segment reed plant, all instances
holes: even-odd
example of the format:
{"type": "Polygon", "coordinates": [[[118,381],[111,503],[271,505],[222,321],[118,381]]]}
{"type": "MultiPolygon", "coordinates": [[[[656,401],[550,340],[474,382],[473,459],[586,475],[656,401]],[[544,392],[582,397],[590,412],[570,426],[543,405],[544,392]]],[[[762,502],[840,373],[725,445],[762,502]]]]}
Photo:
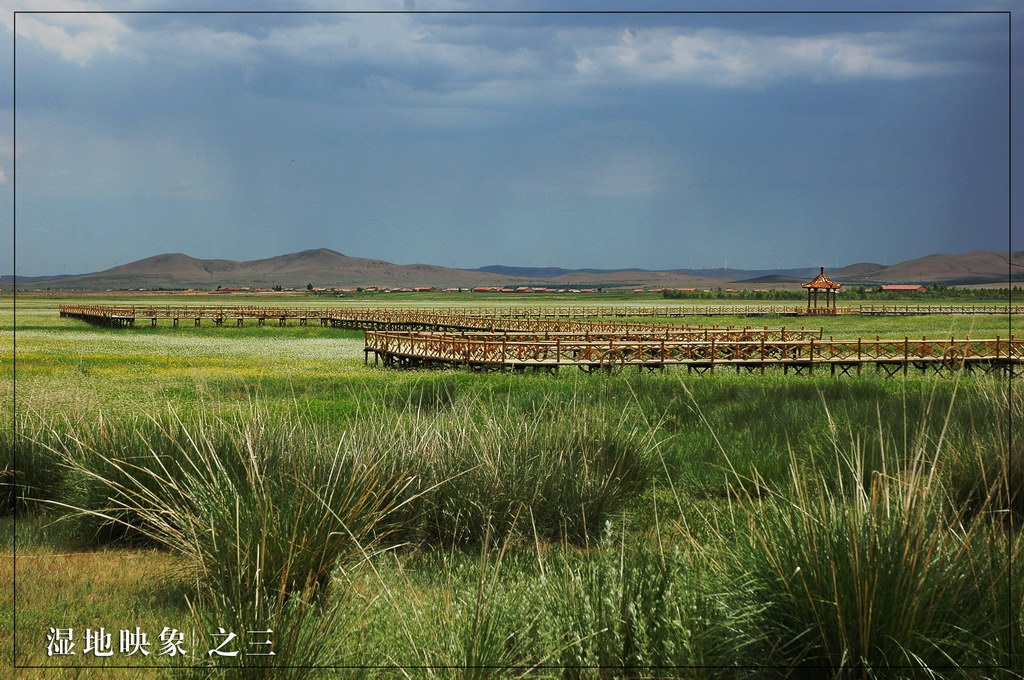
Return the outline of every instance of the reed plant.
{"type": "Polygon", "coordinates": [[[139,419],[126,428],[101,424],[83,437],[69,429],[53,432],[49,450],[69,469],[68,502],[54,504],[72,509],[77,518],[130,532],[193,559],[200,580],[223,592],[230,587],[275,595],[282,604],[291,592],[327,585],[331,568],[360,559],[370,543],[381,534],[379,525],[401,491],[401,481],[387,471],[376,453],[325,437],[312,422],[285,421],[256,406],[236,421],[200,413],[187,423],[172,410],[162,418],[139,419]]]}
{"type": "MultiPolygon", "coordinates": [[[[781,675],[812,677],[994,677],[1010,642],[1024,650],[1019,624],[1024,601],[1006,576],[1022,569],[1020,453],[990,420],[1007,411],[1019,425],[1024,414],[997,381],[840,384],[702,381],[673,382],[654,376],[645,384],[589,377],[576,383],[502,377],[447,377],[407,378],[395,389],[364,384],[336,396],[345,409],[307,408],[309,400],[253,397],[249,401],[188,404],[151,414],[87,420],[36,412],[19,415],[25,442],[32,492],[68,517],[83,543],[153,543],[185,556],[195,593],[191,603],[197,629],[274,630],[274,659],[240,659],[240,669],[226,669],[211,659],[209,672],[246,677],[309,677],[325,664],[438,665],[436,677],[728,677],[781,675]],[[660,498],[654,516],[637,519],[643,498],[660,498]],[[449,557],[453,566],[422,568],[420,563],[449,557]],[[392,561],[416,572],[384,569],[392,561]]],[[[393,678],[394,668],[365,672],[393,678]]]]}
{"type": "Polygon", "coordinates": [[[487,532],[498,542],[512,535],[583,544],[610,518],[628,508],[653,482],[656,470],[656,435],[622,413],[574,400],[564,403],[549,403],[539,416],[528,418],[491,401],[478,404],[475,411],[448,410],[439,414],[407,410],[392,420],[376,445],[390,451],[391,464],[415,478],[407,492],[416,499],[403,510],[407,540],[424,545],[480,544],[487,532]]]}
{"type": "MultiPolygon", "coordinates": [[[[12,418],[9,426],[0,429],[0,514],[6,515],[40,509],[37,500],[51,500],[59,498],[65,477],[65,471],[60,462],[43,442],[49,429],[56,423],[40,418],[31,417],[17,421],[12,418]]],[[[61,424],[68,423],[69,419],[64,419],[61,424]]],[[[78,422],[73,427],[81,427],[78,422]]]]}
{"type": "Polygon", "coordinates": [[[372,565],[373,577],[362,581],[373,589],[376,607],[365,625],[374,629],[374,645],[364,645],[364,658],[367,664],[395,666],[382,674],[407,677],[482,679],[531,677],[548,656],[542,652],[550,642],[537,636],[541,584],[536,577],[536,569],[522,552],[509,552],[510,541],[494,545],[489,533],[479,547],[469,550],[455,548],[418,555],[403,564],[402,559],[372,565]]]}
{"type": "MultiPolygon", "coordinates": [[[[952,498],[948,447],[941,436],[934,439],[923,433],[892,453],[881,447],[881,457],[867,456],[858,438],[834,442],[834,460],[826,464],[827,455],[805,461],[790,451],[790,488],[773,490],[766,496],[748,494],[736,502],[735,513],[746,518],[746,529],[721,545],[734,573],[750,579],[750,601],[764,604],[757,626],[769,663],[796,668],[797,677],[820,677],[824,671],[835,677],[977,677],[980,669],[1005,665],[1013,615],[1006,607],[1011,566],[1021,557],[1001,548],[1010,538],[1007,529],[980,515],[965,518],[952,498]]],[[[989,507],[994,500],[985,488],[981,505],[989,507]]],[[[1005,480],[990,487],[993,493],[1008,486],[1005,480]]]]}
{"type": "Polygon", "coordinates": [[[545,580],[545,615],[541,624],[542,637],[560,643],[553,659],[565,678],[642,678],[651,677],[734,678],[749,675],[745,667],[758,659],[757,642],[751,627],[756,610],[730,596],[730,589],[739,585],[720,572],[716,573],[677,548],[628,547],[607,537],[587,554],[565,554],[548,568],[545,580]]]}
{"type": "Polygon", "coordinates": [[[362,613],[347,594],[333,590],[321,596],[307,590],[294,594],[282,605],[271,595],[252,593],[241,599],[236,594],[207,591],[190,604],[196,641],[203,640],[192,663],[200,667],[171,677],[215,678],[247,680],[274,679],[295,680],[336,677],[357,678],[370,676],[370,669],[357,667],[367,659],[358,656],[357,631],[362,613]],[[235,633],[237,637],[227,641],[223,651],[239,652],[236,656],[222,657],[204,653],[206,647],[213,648],[226,640],[218,631],[235,633]]]}

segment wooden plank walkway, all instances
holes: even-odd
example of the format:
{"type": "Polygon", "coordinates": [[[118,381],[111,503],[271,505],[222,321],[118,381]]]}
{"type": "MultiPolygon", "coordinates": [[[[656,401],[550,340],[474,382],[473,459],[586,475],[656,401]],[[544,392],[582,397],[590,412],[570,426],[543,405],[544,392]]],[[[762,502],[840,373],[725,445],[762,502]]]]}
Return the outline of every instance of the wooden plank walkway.
{"type": "MultiPolygon", "coordinates": [[[[454,366],[482,370],[556,370],[566,366],[613,372],[629,366],[653,370],[678,365],[699,373],[725,367],[751,371],[779,365],[785,372],[808,373],[827,365],[832,374],[859,374],[866,364],[891,375],[916,369],[926,372],[1002,370],[1014,374],[1024,362],[1024,339],[891,339],[825,340],[820,329],[734,327],[607,321],[609,317],[637,317],[663,315],[671,307],[461,308],[398,308],[217,306],[61,305],[60,315],[108,327],[132,327],[141,319],[156,327],[158,320],[169,320],[175,327],[182,321],[244,324],[247,319],[262,325],[269,321],[284,325],[291,321],[365,330],[364,360],[388,366],[412,368],[454,366]]],[[[860,314],[963,313],[950,306],[930,306],[933,311],[922,311],[922,306],[860,306],[860,314]]],[[[1019,313],[1007,306],[1002,313],[1019,313]]]]}
{"type": "MultiPolygon", "coordinates": [[[[232,321],[241,326],[247,320],[254,320],[261,325],[269,321],[283,325],[292,320],[304,324],[317,319],[324,325],[335,323],[356,323],[377,320],[382,323],[390,315],[420,315],[482,319],[596,319],[702,316],[808,316],[806,307],[795,305],[696,305],[606,306],[602,305],[549,307],[514,306],[502,307],[327,307],[281,307],[210,305],[61,305],[60,316],[69,316],[106,326],[133,326],[140,321],[148,321],[154,326],[158,320],[170,320],[175,326],[181,321],[193,320],[198,326],[205,319],[218,325],[232,321]]],[[[836,307],[835,312],[841,315],[890,316],[949,314],[956,315],[1014,315],[1024,313],[1024,305],[940,305],[936,304],[902,305],[861,304],[836,307]]]]}
{"type": "Polygon", "coordinates": [[[914,368],[926,372],[1004,370],[1014,374],[1024,362],[1024,339],[868,339],[849,340],[797,339],[740,339],[712,336],[708,339],[683,339],[675,337],[584,337],[577,334],[564,334],[553,337],[526,334],[495,336],[408,332],[404,333],[367,331],[363,359],[373,356],[375,364],[404,368],[466,367],[477,370],[555,370],[570,365],[589,371],[599,370],[616,371],[628,366],[654,370],[679,365],[698,372],[713,371],[717,367],[764,371],[768,367],[781,366],[785,372],[812,373],[816,367],[828,367],[832,375],[859,373],[866,364],[891,376],[914,368]]]}
{"type": "Polygon", "coordinates": [[[420,309],[416,308],[289,308],[205,306],[178,307],[170,306],[127,306],[65,305],[60,309],[61,316],[81,319],[87,322],[108,327],[134,327],[139,319],[155,327],[159,320],[170,320],[174,326],[191,321],[199,327],[205,319],[220,327],[226,323],[242,326],[247,319],[263,326],[268,321],[284,326],[291,320],[301,325],[317,323],[323,326],[364,330],[398,330],[484,332],[582,333],[667,334],[695,339],[717,334],[735,337],[763,337],[774,339],[821,337],[821,329],[762,328],[644,323],[632,323],[621,321],[587,321],[559,318],[535,318],[523,316],[486,316],[490,310],[449,308],[420,309]]]}

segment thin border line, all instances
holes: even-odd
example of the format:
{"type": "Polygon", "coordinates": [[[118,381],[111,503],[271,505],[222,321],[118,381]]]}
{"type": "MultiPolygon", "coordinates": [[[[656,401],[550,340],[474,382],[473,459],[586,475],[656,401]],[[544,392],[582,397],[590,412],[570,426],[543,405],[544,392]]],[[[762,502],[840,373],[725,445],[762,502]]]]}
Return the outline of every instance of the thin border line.
{"type": "Polygon", "coordinates": [[[853,9],[849,10],[835,9],[732,9],[584,9],[576,10],[568,9],[422,9],[383,9],[379,10],[367,9],[342,10],[332,9],[249,9],[245,10],[219,9],[129,9],[105,11],[101,9],[19,9],[14,14],[1011,14],[1010,9],[876,9],[853,9]]]}
{"type": "MultiPolygon", "coordinates": [[[[12,386],[12,459],[15,472],[17,467],[17,156],[15,152],[17,144],[17,14],[351,14],[632,14],[647,15],[702,14],[1007,14],[1007,25],[1008,145],[1008,265],[1009,305],[1013,300],[1012,266],[1010,260],[1013,242],[1013,10],[913,10],[351,10],[126,10],[114,11],[92,10],[15,10],[11,33],[12,107],[11,172],[12,262],[14,266],[12,298],[13,321],[12,386]]],[[[15,473],[13,485],[15,507],[13,523],[12,608],[11,662],[14,669],[129,669],[160,672],[181,669],[201,669],[205,670],[253,668],[347,670],[358,669],[390,670],[409,669],[605,669],[793,669],[793,666],[281,666],[259,667],[233,666],[170,666],[154,667],[132,666],[17,666],[17,477],[15,473]]],[[[1013,632],[1018,624],[1013,616],[1013,595],[1014,591],[1011,542],[1007,541],[1008,615],[1011,619],[1007,637],[1007,666],[871,666],[877,670],[902,669],[929,670],[988,669],[1009,670],[1013,668],[1013,632]]],[[[1013,444],[1012,412],[1013,371],[1008,376],[1008,403],[1007,412],[1008,446],[1013,444]]],[[[866,668],[862,666],[801,666],[805,668],[836,670],[866,668]]],[[[1013,313],[1008,311],[1008,331],[1013,338],[1013,313]]]]}
{"type": "MultiPolygon", "coordinates": [[[[1013,299],[1012,256],[1013,251],[1012,224],[1013,205],[1012,158],[1012,129],[1013,113],[1012,100],[1013,96],[1012,79],[1012,12],[1008,12],[1007,41],[1007,85],[1008,89],[1007,146],[1008,230],[1007,239],[1008,297],[1007,302],[1008,338],[1008,348],[1013,337],[1013,316],[1011,307],[1013,299]]],[[[1012,568],[1013,540],[1008,538],[1006,547],[1007,569],[1007,611],[1010,619],[1007,631],[1007,667],[1012,669],[1014,660],[1014,641],[1020,625],[1020,617],[1014,617],[1014,572],[1012,568]]],[[[1016,467],[1013,444],[1013,387],[1014,371],[1010,362],[1007,378],[1007,446],[1010,480],[1016,479],[1016,467]]],[[[1015,493],[1010,482],[1006,494],[1015,493]]],[[[1012,495],[1007,500],[1012,501],[1012,495]]],[[[1024,489],[1017,492],[1024,493],[1024,489]]]]}
{"type": "Polygon", "coordinates": [[[16,383],[17,367],[17,243],[16,231],[17,211],[16,191],[17,181],[17,128],[16,124],[17,112],[16,64],[17,24],[18,12],[14,12],[12,31],[12,240],[13,288],[12,303],[13,323],[12,364],[12,453],[14,493],[14,510],[12,548],[12,667],[17,669],[17,580],[18,498],[19,494],[17,453],[18,447],[17,387],[16,383]]]}

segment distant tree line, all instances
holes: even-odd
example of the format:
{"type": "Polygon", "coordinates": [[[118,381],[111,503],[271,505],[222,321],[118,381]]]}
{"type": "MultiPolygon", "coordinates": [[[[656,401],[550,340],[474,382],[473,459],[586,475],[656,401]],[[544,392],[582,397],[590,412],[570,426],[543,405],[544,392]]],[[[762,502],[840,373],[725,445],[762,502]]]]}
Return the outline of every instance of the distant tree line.
{"type": "MultiPolygon", "coordinates": [[[[858,285],[843,288],[838,297],[839,301],[942,300],[988,301],[1006,301],[1012,298],[1016,302],[1024,300],[1024,288],[1013,285],[1012,290],[1007,288],[977,288],[971,289],[937,285],[933,286],[926,285],[927,292],[896,291],[881,291],[879,286],[869,286],[858,285]]],[[[765,291],[741,290],[737,292],[725,292],[724,288],[719,287],[707,290],[686,291],[678,290],[664,290],[662,296],[668,299],[704,300],[718,300],[725,299],[781,301],[806,300],[806,291],[772,289],[765,291]]]]}
{"type": "Polygon", "coordinates": [[[840,299],[871,300],[939,300],[990,301],[1007,301],[1012,296],[1015,301],[1021,300],[1024,290],[1019,286],[1008,288],[966,288],[924,284],[928,292],[888,291],[881,291],[878,286],[854,286],[844,289],[840,295],[840,299]],[[867,288],[874,288],[870,293],[867,288]]]}
{"type": "Polygon", "coordinates": [[[806,293],[799,291],[771,289],[763,292],[759,291],[744,290],[734,293],[725,291],[722,287],[705,290],[688,291],[674,290],[665,290],[662,294],[664,298],[673,299],[700,299],[713,300],[724,299],[763,300],[797,300],[806,298],[806,293]]]}

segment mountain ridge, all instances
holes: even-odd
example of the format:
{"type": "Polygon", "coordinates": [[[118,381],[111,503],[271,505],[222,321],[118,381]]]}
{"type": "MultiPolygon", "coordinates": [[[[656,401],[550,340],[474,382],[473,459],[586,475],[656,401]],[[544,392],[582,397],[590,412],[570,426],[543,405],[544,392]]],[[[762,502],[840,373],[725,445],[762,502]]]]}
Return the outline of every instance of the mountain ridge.
{"type": "MultiPolygon", "coordinates": [[[[304,287],[310,283],[317,286],[460,287],[550,284],[564,286],[684,286],[703,287],[734,283],[794,283],[817,274],[817,267],[766,270],[726,269],[681,269],[653,270],[638,268],[606,269],[490,265],[476,269],[457,269],[422,263],[401,265],[378,259],[349,256],[329,248],[318,248],[248,261],[197,258],[184,253],[162,253],[90,274],[43,277],[18,277],[17,286],[52,287],[75,289],[158,288],[188,288],[207,289],[223,286],[271,287],[277,285],[292,288],[304,287]]],[[[846,284],[911,283],[944,283],[961,284],[1024,281],[1024,251],[1002,252],[975,250],[960,254],[932,254],[888,266],[865,261],[828,271],[833,279],[846,284]]],[[[0,280],[12,281],[10,274],[0,280]]]]}

